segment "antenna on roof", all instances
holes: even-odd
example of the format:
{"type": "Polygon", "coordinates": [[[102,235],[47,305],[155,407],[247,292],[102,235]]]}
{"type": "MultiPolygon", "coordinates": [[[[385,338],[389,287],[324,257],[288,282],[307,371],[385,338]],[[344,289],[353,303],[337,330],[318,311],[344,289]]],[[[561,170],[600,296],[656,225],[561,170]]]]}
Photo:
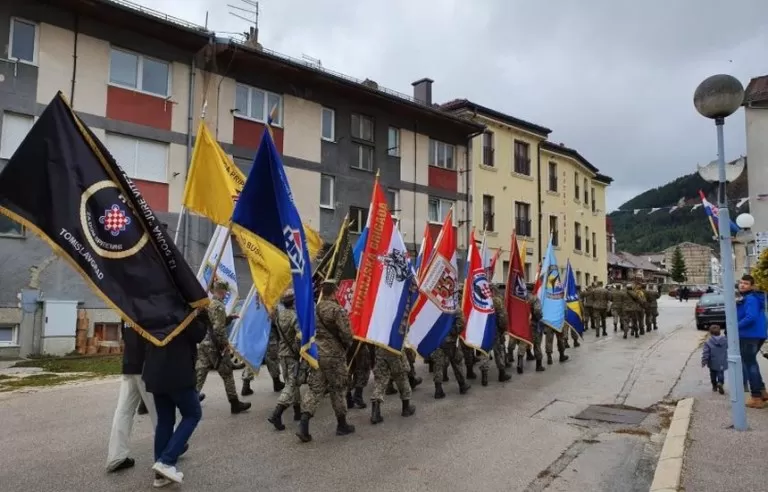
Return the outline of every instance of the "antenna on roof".
{"type": "Polygon", "coordinates": [[[322,67],[322,63],[320,59],[312,57],[308,55],[304,54],[302,54],[302,59],[303,59],[308,62],[319,67],[322,67]]]}
{"type": "Polygon", "coordinates": [[[230,8],[243,13],[234,12],[230,11],[229,13],[234,16],[249,23],[249,28],[248,32],[244,33],[246,40],[245,44],[255,48],[260,48],[258,41],[259,6],[259,2],[254,0],[239,0],[253,8],[246,8],[230,4],[227,4],[230,8]]]}

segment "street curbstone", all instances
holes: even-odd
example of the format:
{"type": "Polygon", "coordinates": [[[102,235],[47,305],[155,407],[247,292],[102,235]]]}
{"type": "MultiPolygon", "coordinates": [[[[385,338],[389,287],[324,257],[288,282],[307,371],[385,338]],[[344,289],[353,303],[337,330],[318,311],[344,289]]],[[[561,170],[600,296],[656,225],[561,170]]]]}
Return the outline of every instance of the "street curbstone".
{"type": "Polygon", "coordinates": [[[678,402],[677,406],[667,433],[651,487],[649,492],[677,491],[680,487],[686,438],[690,427],[690,423],[694,402],[691,397],[678,402]]]}

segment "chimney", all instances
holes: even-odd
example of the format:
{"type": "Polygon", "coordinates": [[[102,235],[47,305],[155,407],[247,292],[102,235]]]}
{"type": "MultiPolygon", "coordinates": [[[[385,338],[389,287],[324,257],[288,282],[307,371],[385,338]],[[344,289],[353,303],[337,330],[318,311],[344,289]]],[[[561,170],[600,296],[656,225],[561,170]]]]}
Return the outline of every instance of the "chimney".
{"type": "Polygon", "coordinates": [[[249,27],[249,31],[246,35],[245,45],[258,50],[262,49],[261,45],[258,42],[258,27],[249,27]]]}
{"type": "Polygon", "coordinates": [[[428,78],[423,78],[412,83],[413,88],[413,96],[415,100],[423,104],[430,106],[432,105],[432,85],[434,81],[428,78]]]}

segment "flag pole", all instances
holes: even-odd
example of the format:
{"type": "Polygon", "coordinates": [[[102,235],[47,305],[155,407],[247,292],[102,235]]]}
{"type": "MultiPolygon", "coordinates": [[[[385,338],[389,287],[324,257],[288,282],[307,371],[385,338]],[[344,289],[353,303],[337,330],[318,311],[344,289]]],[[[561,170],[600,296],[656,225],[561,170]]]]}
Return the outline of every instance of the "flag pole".
{"type": "Polygon", "coordinates": [[[178,247],[179,234],[181,229],[183,219],[186,212],[186,208],[182,204],[177,221],[176,228],[174,236],[174,244],[178,247]]]}
{"type": "MultiPolygon", "coordinates": [[[[336,259],[342,236],[345,230],[348,226],[348,213],[344,219],[338,235],[333,247],[333,252],[327,268],[325,278],[324,280],[328,280],[331,271],[335,265],[336,259]]],[[[317,301],[321,301],[323,297],[322,290],[321,291],[317,301]]]]}
{"type": "Polygon", "coordinates": [[[231,236],[232,232],[233,224],[231,220],[230,221],[227,228],[225,240],[222,241],[222,245],[219,251],[218,250],[218,255],[213,265],[211,277],[208,283],[206,290],[208,292],[210,292],[213,286],[218,268],[221,262],[221,260],[231,236]]]}

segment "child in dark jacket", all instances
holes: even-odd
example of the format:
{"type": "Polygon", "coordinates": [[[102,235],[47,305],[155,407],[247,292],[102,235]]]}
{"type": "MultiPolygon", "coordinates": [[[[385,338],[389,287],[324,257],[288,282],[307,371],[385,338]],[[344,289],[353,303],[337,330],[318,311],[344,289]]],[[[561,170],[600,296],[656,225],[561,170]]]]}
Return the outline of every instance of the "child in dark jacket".
{"type": "Polygon", "coordinates": [[[710,377],[713,391],[719,392],[720,394],[724,394],[723,383],[724,385],[724,372],[727,367],[727,338],[721,334],[719,325],[710,325],[709,330],[710,336],[703,346],[702,359],[702,367],[708,367],[710,372],[710,377]]]}

